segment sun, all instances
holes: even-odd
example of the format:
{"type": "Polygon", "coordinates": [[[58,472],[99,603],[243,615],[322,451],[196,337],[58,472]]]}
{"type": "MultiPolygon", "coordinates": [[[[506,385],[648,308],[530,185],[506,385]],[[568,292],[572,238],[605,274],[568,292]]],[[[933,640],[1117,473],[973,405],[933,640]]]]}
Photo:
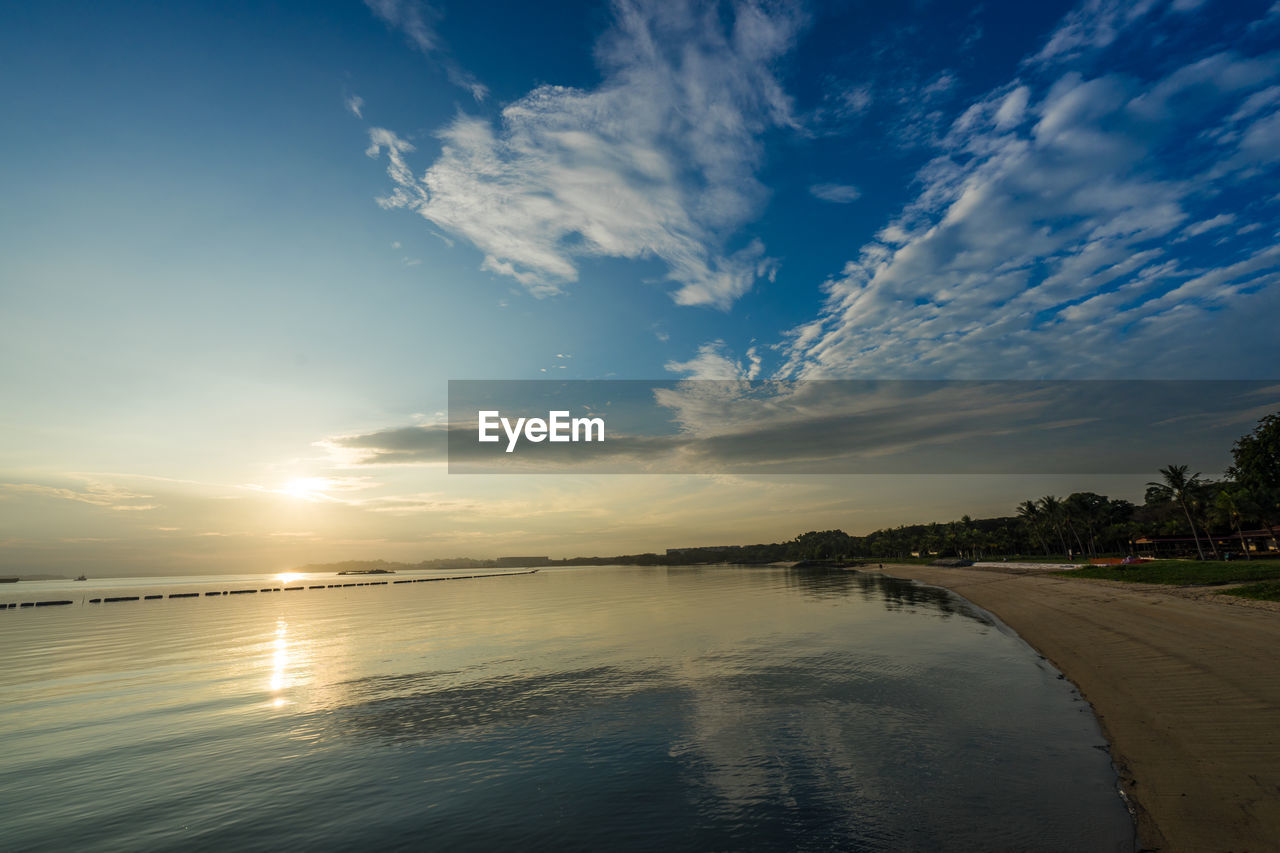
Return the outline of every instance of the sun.
{"type": "Polygon", "coordinates": [[[280,583],[287,584],[300,579],[304,576],[299,573],[289,572],[284,572],[275,576],[280,583]]]}
{"type": "Polygon", "coordinates": [[[332,480],[322,477],[304,477],[294,479],[283,485],[278,491],[282,494],[304,500],[315,501],[332,500],[326,492],[332,489],[335,485],[332,480]]]}

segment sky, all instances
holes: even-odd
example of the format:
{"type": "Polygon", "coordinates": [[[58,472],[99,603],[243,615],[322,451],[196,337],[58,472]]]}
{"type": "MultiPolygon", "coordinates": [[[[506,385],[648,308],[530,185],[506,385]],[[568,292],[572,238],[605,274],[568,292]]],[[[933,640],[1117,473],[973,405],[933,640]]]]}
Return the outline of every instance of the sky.
{"type": "MultiPolygon", "coordinates": [[[[1145,476],[758,475],[728,472],[642,475],[452,475],[440,460],[380,453],[380,437],[426,434],[446,421],[449,380],[718,380],[801,384],[814,380],[1272,380],[1280,359],[1280,2],[1152,0],[1021,3],[485,3],[403,0],[253,4],[222,2],[6,4],[0,16],[0,422],[0,571],[108,574],[269,570],[338,559],[607,554],[788,538],[814,528],[864,533],[883,525],[1010,513],[1023,498],[1084,489],[1140,500],[1145,476]]],[[[1273,400],[1240,404],[1239,435],[1273,400]]],[[[1220,473],[1225,446],[1194,462],[1220,473]]]]}

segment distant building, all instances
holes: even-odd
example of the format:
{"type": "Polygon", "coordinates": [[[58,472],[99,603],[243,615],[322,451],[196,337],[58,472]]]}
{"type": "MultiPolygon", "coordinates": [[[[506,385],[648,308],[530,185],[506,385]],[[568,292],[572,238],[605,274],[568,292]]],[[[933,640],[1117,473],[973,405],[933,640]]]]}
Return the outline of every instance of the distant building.
{"type": "Polygon", "coordinates": [[[511,567],[542,566],[551,564],[549,556],[513,556],[497,558],[496,563],[498,567],[511,567]]]}
{"type": "MultiPolygon", "coordinates": [[[[1198,541],[1201,548],[1207,552],[1211,549],[1211,541],[1219,551],[1242,552],[1242,539],[1244,547],[1251,554],[1273,554],[1280,550],[1280,545],[1269,530],[1261,529],[1229,533],[1199,534],[1198,541]]],[[[1155,557],[1194,556],[1197,552],[1197,539],[1190,536],[1171,537],[1141,537],[1133,540],[1134,550],[1141,556],[1155,557]]]]}

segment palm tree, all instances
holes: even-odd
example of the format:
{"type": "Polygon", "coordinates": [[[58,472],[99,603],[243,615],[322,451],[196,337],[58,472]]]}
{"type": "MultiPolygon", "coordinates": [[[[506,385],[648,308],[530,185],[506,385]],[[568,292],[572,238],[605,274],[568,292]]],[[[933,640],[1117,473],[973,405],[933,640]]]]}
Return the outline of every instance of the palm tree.
{"type": "Polygon", "coordinates": [[[1086,549],[1074,522],[1079,519],[1079,504],[1076,495],[1072,494],[1060,503],[1060,510],[1063,523],[1074,539],[1079,549],[1079,553],[1084,554],[1086,549]]]}
{"type": "Polygon", "coordinates": [[[1048,524],[1052,526],[1058,537],[1064,557],[1068,556],[1069,551],[1063,531],[1063,512],[1062,501],[1057,496],[1043,496],[1038,503],[1041,512],[1048,524]]]}
{"type": "Polygon", "coordinates": [[[1049,546],[1043,535],[1044,519],[1040,509],[1036,502],[1031,500],[1027,500],[1018,506],[1017,511],[1018,515],[1023,521],[1035,540],[1039,542],[1044,551],[1045,556],[1049,556],[1049,546]]]}
{"type": "Polygon", "coordinates": [[[1098,534],[1105,521],[1109,500],[1104,496],[1089,492],[1078,492],[1070,495],[1064,502],[1070,513],[1070,517],[1081,525],[1086,538],[1082,545],[1090,555],[1096,556],[1098,552],[1098,534]]]}
{"type": "Polygon", "coordinates": [[[1203,561],[1204,555],[1190,509],[1190,503],[1194,498],[1195,491],[1201,484],[1199,471],[1193,475],[1187,476],[1188,465],[1171,465],[1159,470],[1164,482],[1148,482],[1147,486],[1157,488],[1169,499],[1177,501],[1182,507],[1193,534],[1199,557],[1203,561]]]}
{"type": "Polygon", "coordinates": [[[978,539],[977,532],[973,526],[971,517],[967,514],[962,517],[959,523],[958,537],[962,551],[962,557],[972,560],[978,559],[978,539]]]}
{"type": "Polygon", "coordinates": [[[1241,520],[1242,514],[1237,497],[1230,489],[1219,489],[1215,499],[1214,509],[1219,518],[1226,521],[1230,527],[1234,527],[1241,543],[1241,550],[1247,561],[1251,559],[1250,553],[1242,531],[1241,520]]]}

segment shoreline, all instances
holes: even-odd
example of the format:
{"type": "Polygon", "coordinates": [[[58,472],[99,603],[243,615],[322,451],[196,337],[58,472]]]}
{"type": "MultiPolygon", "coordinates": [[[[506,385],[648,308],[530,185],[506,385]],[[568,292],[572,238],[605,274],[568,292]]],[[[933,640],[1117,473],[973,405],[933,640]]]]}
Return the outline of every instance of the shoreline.
{"type": "Polygon", "coordinates": [[[983,567],[955,568],[883,563],[882,573],[948,589],[995,615],[1068,678],[1091,705],[1110,747],[1121,790],[1135,816],[1140,849],[1155,851],[1274,851],[1280,830],[1280,612],[1150,586],[1057,577],[1048,571],[983,567]]]}

